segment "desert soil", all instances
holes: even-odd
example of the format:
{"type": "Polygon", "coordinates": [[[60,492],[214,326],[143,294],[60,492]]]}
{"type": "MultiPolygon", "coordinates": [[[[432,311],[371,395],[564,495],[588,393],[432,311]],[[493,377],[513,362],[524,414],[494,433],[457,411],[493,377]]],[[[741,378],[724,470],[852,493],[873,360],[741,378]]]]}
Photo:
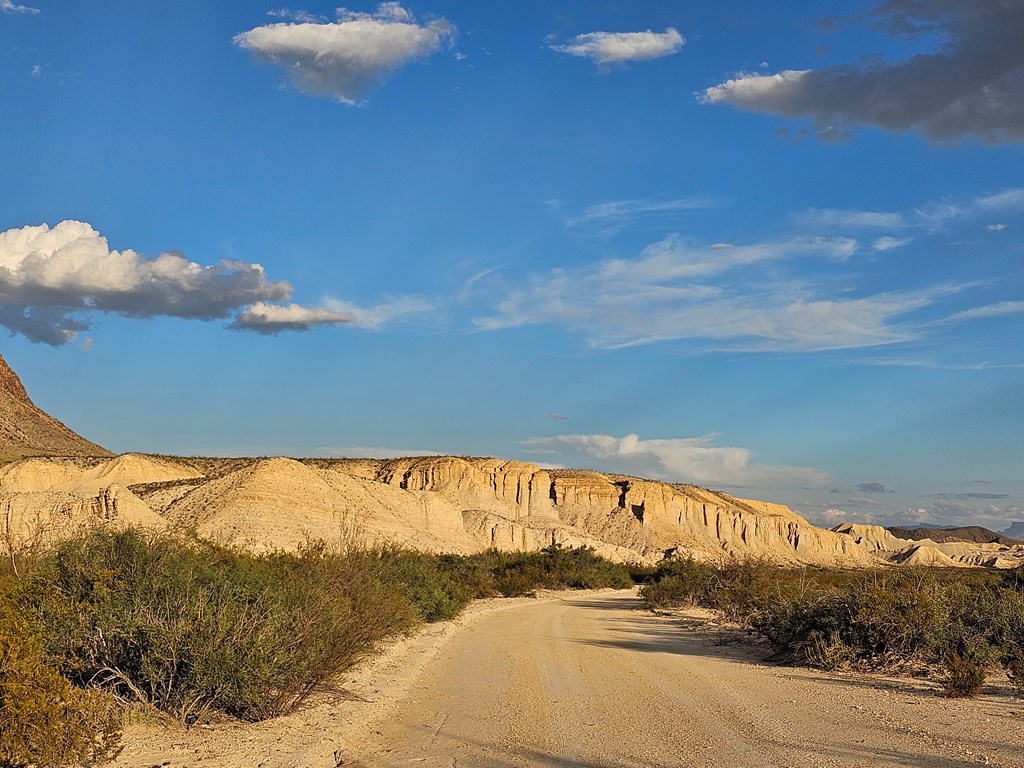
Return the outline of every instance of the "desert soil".
{"type": "Polygon", "coordinates": [[[982,698],[945,700],[934,682],[815,671],[776,666],[763,660],[763,652],[735,640],[735,633],[715,631],[699,616],[657,616],[645,611],[633,592],[550,593],[538,599],[477,602],[459,621],[430,626],[352,671],[342,682],[347,694],[322,695],[294,715],[255,725],[227,724],[183,730],[174,727],[134,726],[126,732],[126,748],[112,766],[201,766],[285,768],[315,766],[497,768],[540,766],[545,768],[762,767],[914,766],[941,768],[982,765],[1024,768],[1024,698],[996,680],[982,698]]]}

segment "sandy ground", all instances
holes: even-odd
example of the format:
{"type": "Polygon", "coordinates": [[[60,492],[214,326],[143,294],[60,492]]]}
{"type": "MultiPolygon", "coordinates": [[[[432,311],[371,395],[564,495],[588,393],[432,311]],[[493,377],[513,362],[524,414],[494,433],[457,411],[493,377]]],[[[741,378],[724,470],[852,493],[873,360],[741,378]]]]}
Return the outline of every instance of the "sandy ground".
{"type": "Polygon", "coordinates": [[[538,600],[486,601],[475,605],[457,622],[431,626],[355,670],[342,682],[355,699],[321,696],[295,715],[256,725],[224,725],[190,730],[133,726],[115,766],[202,766],[288,768],[303,766],[494,768],[529,766],[568,768],[651,768],[655,766],[815,768],[857,766],[915,766],[938,768],[984,765],[1024,768],[1024,699],[999,684],[974,701],[941,698],[934,683],[818,672],[770,665],[747,645],[727,641],[699,620],[651,615],[630,592],[551,593],[538,600]]]}

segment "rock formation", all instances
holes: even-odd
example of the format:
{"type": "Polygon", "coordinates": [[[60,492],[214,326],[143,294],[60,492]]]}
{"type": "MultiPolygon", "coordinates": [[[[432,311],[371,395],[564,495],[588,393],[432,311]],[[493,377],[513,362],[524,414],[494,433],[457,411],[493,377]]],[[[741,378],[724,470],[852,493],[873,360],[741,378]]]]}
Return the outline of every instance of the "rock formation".
{"type": "Polygon", "coordinates": [[[834,527],[832,531],[849,536],[862,548],[883,561],[897,564],[966,567],[1013,568],[1024,565],[1024,545],[1003,538],[1001,542],[978,542],[958,540],[935,541],[930,539],[906,539],[895,536],[890,529],[872,525],[860,525],[847,523],[834,527]]]}
{"type": "Polygon", "coordinates": [[[892,526],[887,529],[896,537],[909,540],[918,540],[929,539],[936,542],[953,542],[990,543],[1010,545],[1024,544],[1024,541],[1006,535],[1002,535],[980,526],[942,527],[921,526],[912,529],[899,526],[892,526]]]}
{"type": "Polygon", "coordinates": [[[664,483],[585,470],[544,470],[532,464],[488,458],[435,457],[388,460],[180,459],[129,454],[111,459],[28,458],[0,468],[0,522],[26,535],[34,526],[68,532],[83,524],[138,524],[150,527],[185,526],[205,537],[258,550],[293,549],[312,538],[345,545],[355,536],[368,543],[401,545],[430,551],[468,553],[490,549],[533,551],[553,544],[591,547],[601,554],[620,561],[655,562],[675,552],[708,561],[755,557],[783,564],[854,567],[891,563],[997,567],[1011,567],[1024,562],[1024,547],[960,542],[911,541],[899,538],[882,527],[847,524],[828,531],[815,527],[783,505],[744,499],[692,485],[664,483]]]}

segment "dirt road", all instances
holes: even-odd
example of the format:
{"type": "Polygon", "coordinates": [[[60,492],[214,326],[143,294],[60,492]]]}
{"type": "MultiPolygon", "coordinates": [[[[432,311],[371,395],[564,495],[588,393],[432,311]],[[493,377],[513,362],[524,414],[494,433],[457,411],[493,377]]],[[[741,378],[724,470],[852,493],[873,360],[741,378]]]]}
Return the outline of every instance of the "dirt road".
{"type": "MultiPolygon", "coordinates": [[[[287,736],[287,719],[247,732],[211,734],[212,742],[178,743],[179,755],[171,764],[238,766],[356,765],[371,768],[442,766],[449,768],[509,768],[519,766],[570,768],[736,767],[911,766],[946,768],[980,765],[1024,767],[1024,700],[1002,688],[976,700],[949,700],[938,696],[934,684],[816,673],[766,664],[740,643],[719,644],[715,634],[680,625],[680,620],[648,614],[631,593],[607,592],[524,601],[478,614],[437,642],[406,651],[393,668],[374,674],[371,705],[349,702],[341,709],[324,703],[302,715],[302,734],[287,736]],[[232,758],[230,745],[234,738],[247,746],[232,758]]],[[[130,749],[121,763],[133,764],[130,749]]]]}

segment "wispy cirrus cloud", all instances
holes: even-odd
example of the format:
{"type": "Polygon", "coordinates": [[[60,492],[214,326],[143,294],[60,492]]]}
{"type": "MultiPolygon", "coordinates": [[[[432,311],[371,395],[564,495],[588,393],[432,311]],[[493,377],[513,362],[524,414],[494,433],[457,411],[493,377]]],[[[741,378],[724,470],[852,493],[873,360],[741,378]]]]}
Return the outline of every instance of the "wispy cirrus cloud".
{"type": "Polygon", "coordinates": [[[604,202],[587,207],[580,213],[566,217],[563,222],[568,226],[575,228],[593,227],[598,229],[601,234],[612,234],[626,227],[656,221],[668,223],[675,220],[682,215],[724,207],[728,203],[721,198],[709,195],[693,195],[687,197],[672,199],[630,199],[604,202]]]}
{"type": "Polygon", "coordinates": [[[299,90],[317,96],[332,98],[350,105],[358,104],[368,91],[384,82],[391,73],[414,60],[427,58],[452,42],[456,34],[455,26],[441,17],[419,24],[412,13],[396,2],[384,2],[373,13],[358,13],[339,7],[336,22],[322,22],[308,13],[283,9],[277,14],[297,21],[261,26],[235,36],[233,43],[251,52],[256,61],[282,67],[293,85],[299,90]]]}
{"type": "Polygon", "coordinates": [[[806,228],[839,229],[901,229],[909,225],[903,213],[886,211],[853,210],[833,209],[820,209],[812,208],[801,212],[794,217],[797,224],[806,228]]]}
{"type": "MultiPolygon", "coordinates": [[[[954,224],[982,220],[993,215],[1010,215],[1024,213],[1024,188],[1016,187],[967,199],[950,197],[927,201],[905,211],[894,211],[818,208],[812,208],[792,214],[789,218],[795,226],[806,231],[866,232],[879,229],[900,232],[911,230],[938,232],[954,224]]],[[[990,231],[1001,231],[1007,228],[1006,224],[989,224],[984,228],[990,231]]],[[[901,240],[890,236],[880,239],[886,242],[901,240]]]]}
{"type": "Polygon", "coordinates": [[[948,317],[943,322],[948,323],[1018,314],[1024,313],[1024,301],[1002,301],[962,311],[948,317]]]}
{"type": "Polygon", "coordinates": [[[813,117],[820,137],[832,131],[845,134],[847,125],[869,125],[893,132],[920,130],[931,140],[947,142],[975,136],[988,144],[1024,140],[1024,48],[1019,31],[1024,28],[1024,4],[1002,0],[976,0],[966,3],[949,0],[885,0],[856,20],[879,26],[895,37],[934,36],[940,40],[933,51],[895,62],[867,56],[862,63],[839,65],[818,70],[792,69],[770,74],[744,72],[701,93],[701,100],[709,104],[727,104],[744,110],[793,117],[813,117]]]}
{"type": "Polygon", "coordinates": [[[857,251],[857,242],[847,238],[802,238],[745,245],[694,246],[672,236],[645,249],[638,257],[611,259],[578,268],[559,268],[527,277],[526,285],[510,289],[493,314],[475,319],[477,329],[488,331],[527,325],[552,325],[583,335],[594,348],[607,349],[678,340],[720,348],[805,351],[867,347],[909,340],[915,332],[898,324],[902,315],[927,306],[956,286],[878,293],[857,297],[821,294],[822,289],[802,280],[760,279],[767,266],[806,258],[841,263],[857,251]]]}
{"type": "Polygon", "coordinates": [[[418,449],[394,448],[379,446],[346,445],[342,446],[331,446],[321,447],[316,450],[323,455],[338,458],[355,458],[384,459],[437,456],[442,455],[434,451],[418,449]]]}
{"type": "Polygon", "coordinates": [[[671,27],[660,33],[650,31],[613,33],[601,31],[582,34],[572,38],[565,43],[549,45],[552,50],[573,56],[592,59],[604,72],[614,65],[621,65],[629,62],[655,59],[677,54],[687,42],[676,29],[671,27]]]}
{"type": "Polygon", "coordinates": [[[753,453],[747,448],[714,445],[715,435],[690,438],[644,439],[633,433],[620,437],[603,434],[578,434],[530,438],[521,442],[526,447],[548,451],[568,457],[583,457],[597,469],[667,481],[731,487],[793,485],[821,487],[827,483],[828,473],[809,467],[791,467],[760,464],[753,461],[753,453]]]}
{"type": "Polygon", "coordinates": [[[888,251],[904,247],[912,242],[914,238],[906,237],[900,238],[889,236],[884,236],[875,240],[872,245],[874,250],[882,252],[888,251]]]}

